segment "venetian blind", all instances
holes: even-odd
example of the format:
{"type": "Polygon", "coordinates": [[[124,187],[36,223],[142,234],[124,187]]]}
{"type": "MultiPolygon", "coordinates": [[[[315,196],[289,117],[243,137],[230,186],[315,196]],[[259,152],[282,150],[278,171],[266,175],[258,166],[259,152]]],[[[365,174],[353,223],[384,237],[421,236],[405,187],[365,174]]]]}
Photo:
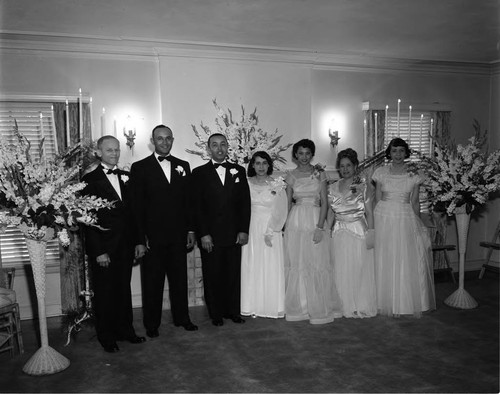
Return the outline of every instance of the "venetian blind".
{"type": "MultiPolygon", "coordinates": [[[[17,122],[19,132],[23,134],[30,142],[30,153],[33,160],[38,160],[40,156],[40,143],[43,137],[45,137],[42,155],[46,158],[53,158],[57,151],[57,146],[52,105],[50,103],[38,102],[6,102],[0,102],[0,137],[14,144],[18,142],[14,134],[15,123],[17,122]]],[[[23,234],[16,228],[12,227],[8,227],[4,233],[0,235],[0,239],[1,261],[3,266],[12,266],[21,265],[29,263],[29,257],[23,234]]],[[[59,247],[57,238],[48,242],[47,247],[47,262],[53,261],[59,259],[59,247]]]]}

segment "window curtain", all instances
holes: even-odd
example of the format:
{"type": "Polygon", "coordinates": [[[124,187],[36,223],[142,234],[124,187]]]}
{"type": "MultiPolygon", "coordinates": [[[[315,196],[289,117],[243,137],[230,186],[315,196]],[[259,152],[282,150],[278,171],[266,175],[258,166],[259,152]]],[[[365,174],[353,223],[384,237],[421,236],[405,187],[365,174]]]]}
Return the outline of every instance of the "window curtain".
{"type": "MultiPolygon", "coordinates": [[[[447,146],[451,137],[450,129],[451,116],[451,112],[447,111],[437,111],[434,116],[435,122],[435,128],[434,137],[438,143],[447,146]]],[[[432,243],[436,245],[442,245],[446,244],[447,232],[447,223],[448,219],[446,213],[433,211],[431,218],[434,226],[431,232],[432,243]]],[[[446,269],[447,267],[443,252],[434,252],[434,269],[446,269]]]]}
{"type": "MultiPolygon", "coordinates": [[[[73,241],[67,249],[60,247],[61,301],[61,306],[63,314],[70,314],[77,311],[81,308],[80,301],[80,294],[84,287],[85,280],[84,269],[84,256],[83,231],[80,229],[73,233],[73,241]]],[[[54,118],[58,148],[60,154],[64,152],[68,146],[73,146],[80,141],[79,130],[79,103],[68,103],[68,123],[66,116],[66,103],[62,102],[53,103],[54,111],[54,118]],[[67,127],[69,123],[69,131],[70,141],[67,141],[67,127]]],[[[90,142],[92,138],[90,120],[90,108],[88,103],[82,103],[82,140],[85,142],[90,142]]]]}

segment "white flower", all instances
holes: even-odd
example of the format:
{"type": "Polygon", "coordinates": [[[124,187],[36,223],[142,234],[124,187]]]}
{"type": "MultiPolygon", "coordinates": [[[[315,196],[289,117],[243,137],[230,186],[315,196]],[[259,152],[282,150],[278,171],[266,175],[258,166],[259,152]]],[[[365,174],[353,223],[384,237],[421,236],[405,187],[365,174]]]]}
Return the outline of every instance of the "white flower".
{"type": "Polygon", "coordinates": [[[121,180],[125,183],[127,183],[129,179],[129,177],[127,175],[123,174],[124,175],[120,175],[121,180]]]}
{"type": "Polygon", "coordinates": [[[71,241],[68,233],[66,229],[65,228],[58,232],[58,237],[59,241],[63,247],[67,247],[70,245],[71,241]]]}
{"type": "Polygon", "coordinates": [[[185,176],[186,175],[183,167],[179,165],[176,167],[176,171],[182,176],[185,176]]]}
{"type": "Polygon", "coordinates": [[[238,170],[234,168],[231,168],[230,170],[230,174],[233,176],[237,175],[238,174],[238,170]]]}

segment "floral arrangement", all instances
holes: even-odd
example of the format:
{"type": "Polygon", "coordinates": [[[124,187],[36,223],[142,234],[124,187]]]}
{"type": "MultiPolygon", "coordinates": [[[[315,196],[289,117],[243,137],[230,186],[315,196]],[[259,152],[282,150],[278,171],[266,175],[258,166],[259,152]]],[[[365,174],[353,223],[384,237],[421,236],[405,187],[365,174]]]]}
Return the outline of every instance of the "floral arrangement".
{"type": "Polygon", "coordinates": [[[476,134],[469,139],[469,145],[455,145],[452,141],[439,142],[434,139],[434,153],[433,157],[421,156],[421,161],[417,163],[412,171],[423,172],[426,177],[424,189],[427,193],[431,207],[435,210],[445,210],[448,215],[453,215],[459,207],[464,206],[467,213],[471,213],[475,209],[487,202],[493,192],[500,191],[500,149],[488,154],[481,150],[486,140],[486,132],[482,133],[479,124],[475,119],[473,126],[476,134]]]}
{"type": "MultiPolygon", "coordinates": [[[[215,99],[212,101],[217,113],[217,117],[215,121],[217,128],[217,132],[226,136],[228,143],[228,159],[233,162],[240,164],[247,164],[255,151],[266,151],[276,163],[284,164],[287,161],[280,154],[286,150],[293,144],[288,144],[283,146],[278,144],[283,135],[278,135],[277,129],[273,132],[269,133],[261,129],[258,124],[258,119],[255,109],[250,115],[246,116],[243,106],[241,118],[238,120],[233,119],[232,110],[220,108],[215,99]]],[[[201,123],[199,132],[195,125],[191,126],[198,140],[195,144],[197,149],[192,150],[186,149],[188,153],[194,154],[199,156],[206,160],[210,159],[207,149],[208,138],[213,134],[209,127],[201,123]]]]}
{"type": "Polygon", "coordinates": [[[80,168],[71,164],[75,149],[52,160],[45,160],[42,155],[34,161],[30,154],[30,141],[19,132],[16,121],[14,131],[17,144],[9,144],[4,138],[0,142],[0,229],[5,230],[7,225],[17,226],[27,238],[46,241],[57,236],[61,244],[66,247],[70,245],[71,240],[69,231],[77,229],[79,224],[92,225],[97,226],[97,210],[110,207],[114,204],[96,196],[82,196],[81,191],[87,184],[78,181],[80,168]]]}
{"type": "Polygon", "coordinates": [[[321,163],[315,163],[317,164],[313,165],[313,174],[312,172],[311,177],[312,179],[316,178],[319,179],[321,175],[321,173],[325,171],[326,165],[324,165],[321,163]]]}

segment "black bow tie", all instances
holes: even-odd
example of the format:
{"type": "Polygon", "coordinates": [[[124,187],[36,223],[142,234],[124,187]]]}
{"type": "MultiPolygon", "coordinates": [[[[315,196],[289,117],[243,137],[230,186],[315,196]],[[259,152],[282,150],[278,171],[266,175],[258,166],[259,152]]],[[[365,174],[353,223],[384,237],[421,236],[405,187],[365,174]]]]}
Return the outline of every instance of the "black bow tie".
{"type": "Polygon", "coordinates": [[[110,175],[109,174],[119,175],[120,173],[121,172],[117,169],[108,169],[106,173],[106,174],[110,175]]]}
{"type": "Polygon", "coordinates": [[[216,169],[221,166],[227,169],[228,167],[229,169],[229,164],[226,162],[222,163],[214,163],[214,165],[215,169],[216,169]]]}
{"type": "Polygon", "coordinates": [[[161,162],[165,160],[170,161],[172,160],[170,155],[168,156],[158,156],[159,163],[160,162],[161,162]]]}

